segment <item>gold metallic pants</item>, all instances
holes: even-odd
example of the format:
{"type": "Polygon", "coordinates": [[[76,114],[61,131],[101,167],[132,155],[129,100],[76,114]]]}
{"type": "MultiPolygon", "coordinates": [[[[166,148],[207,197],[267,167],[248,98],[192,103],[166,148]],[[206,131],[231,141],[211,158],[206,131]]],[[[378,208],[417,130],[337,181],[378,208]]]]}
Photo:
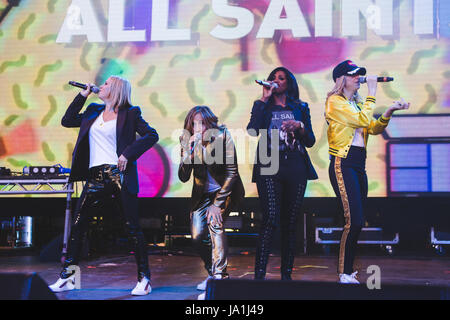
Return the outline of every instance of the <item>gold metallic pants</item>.
{"type": "MultiPolygon", "coordinates": [[[[207,221],[207,210],[213,203],[215,193],[210,194],[205,194],[195,210],[191,212],[191,233],[195,249],[196,249],[203,261],[209,276],[220,275],[224,278],[229,277],[226,271],[227,265],[227,256],[228,250],[225,231],[224,230],[223,223],[220,225],[213,225],[207,221]]],[[[222,209],[222,214],[224,220],[226,209],[222,209]]]]}

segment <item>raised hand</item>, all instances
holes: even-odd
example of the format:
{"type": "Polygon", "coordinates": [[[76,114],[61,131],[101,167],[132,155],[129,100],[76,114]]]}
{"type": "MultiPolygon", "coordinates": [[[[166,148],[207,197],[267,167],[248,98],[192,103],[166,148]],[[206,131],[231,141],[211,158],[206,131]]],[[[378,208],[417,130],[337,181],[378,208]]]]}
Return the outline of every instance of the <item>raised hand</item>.
{"type": "Polygon", "coordinates": [[[85,97],[88,97],[91,93],[91,87],[96,85],[92,83],[88,84],[87,83],[87,88],[79,93],[81,94],[81,95],[85,97]]]}
{"type": "Polygon", "coordinates": [[[390,117],[396,111],[401,110],[405,110],[409,109],[410,105],[410,103],[405,101],[402,97],[400,100],[394,101],[394,104],[389,107],[384,114],[385,117],[390,117]]]}
{"type": "MultiPolygon", "coordinates": [[[[272,94],[274,89],[275,89],[274,86],[269,87],[263,86],[263,94],[261,99],[260,100],[266,103],[268,101],[272,94]]],[[[272,84],[274,82],[272,81],[266,81],[272,84]]]]}

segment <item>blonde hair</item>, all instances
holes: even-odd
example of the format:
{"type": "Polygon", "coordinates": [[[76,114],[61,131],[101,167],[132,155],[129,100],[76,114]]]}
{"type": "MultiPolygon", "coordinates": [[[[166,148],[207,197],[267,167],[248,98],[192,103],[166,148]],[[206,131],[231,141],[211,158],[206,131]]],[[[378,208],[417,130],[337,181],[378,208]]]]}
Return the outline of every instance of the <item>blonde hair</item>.
{"type": "MultiPolygon", "coordinates": [[[[334,87],[327,95],[327,100],[333,95],[338,95],[343,97],[346,98],[344,94],[344,89],[346,84],[346,80],[345,75],[342,76],[336,79],[336,82],[334,87]]],[[[362,98],[359,94],[357,90],[351,99],[350,100],[350,101],[354,101],[356,103],[360,103],[364,102],[362,98]]]]}
{"type": "Polygon", "coordinates": [[[110,83],[110,98],[116,112],[117,108],[121,108],[122,106],[129,105],[131,106],[131,86],[130,82],[126,79],[119,76],[114,75],[109,77],[110,83]]]}

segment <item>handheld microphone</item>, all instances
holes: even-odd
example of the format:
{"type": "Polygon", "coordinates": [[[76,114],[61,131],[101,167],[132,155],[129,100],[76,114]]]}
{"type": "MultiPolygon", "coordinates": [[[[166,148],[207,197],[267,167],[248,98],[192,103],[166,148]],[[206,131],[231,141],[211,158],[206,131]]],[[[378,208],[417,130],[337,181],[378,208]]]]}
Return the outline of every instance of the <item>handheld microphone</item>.
{"type": "Polygon", "coordinates": [[[269,87],[274,87],[272,88],[276,89],[278,88],[278,84],[277,83],[273,83],[271,84],[270,82],[259,80],[255,80],[255,81],[257,84],[265,86],[271,88],[269,87]]]}
{"type": "Polygon", "coordinates": [[[195,135],[195,140],[191,142],[191,152],[193,152],[196,148],[199,143],[201,143],[202,138],[202,134],[200,132],[200,134],[198,133],[193,134],[195,135]]]}
{"type": "MultiPolygon", "coordinates": [[[[87,89],[87,85],[85,84],[73,81],[69,81],[68,84],[76,87],[81,88],[85,90],[87,89]]],[[[98,94],[96,93],[98,93],[100,89],[98,87],[94,86],[91,87],[91,92],[98,94]]]]}
{"type": "MultiPolygon", "coordinates": [[[[389,82],[394,81],[394,78],[390,77],[378,77],[377,80],[377,82],[389,82]]],[[[360,83],[365,83],[367,82],[367,78],[365,77],[360,77],[359,80],[360,83]]]]}

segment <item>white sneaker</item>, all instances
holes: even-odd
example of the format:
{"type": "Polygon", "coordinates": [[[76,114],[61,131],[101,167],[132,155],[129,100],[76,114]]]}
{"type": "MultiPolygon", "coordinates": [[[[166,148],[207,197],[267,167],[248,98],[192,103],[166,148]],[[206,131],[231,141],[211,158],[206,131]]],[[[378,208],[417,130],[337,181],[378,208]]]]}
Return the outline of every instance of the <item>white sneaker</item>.
{"type": "Polygon", "coordinates": [[[351,284],[359,284],[359,282],[356,278],[356,273],[357,275],[358,271],[356,271],[350,275],[346,274],[340,274],[339,277],[339,281],[340,283],[351,284]]]}
{"type": "Polygon", "coordinates": [[[197,300],[205,300],[205,293],[201,293],[198,297],[197,300]]]}
{"type": "Polygon", "coordinates": [[[199,284],[197,286],[197,290],[204,291],[206,290],[207,282],[208,280],[213,278],[212,276],[208,276],[206,279],[199,284]]]}
{"type": "Polygon", "coordinates": [[[75,289],[75,274],[74,274],[69,277],[70,278],[64,279],[60,278],[53,284],[49,286],[49,287],[51,291],[56,293],[58,292],[69,291],[75,289]]]}
{"type": "Polygon", "coordinates": [[[150,293],[152,289],[151,290],[150,280],[145,277],[142,280],[137,283],[136,287],[132,290],[131,294],[134,295],[141,296],[146,295],[150,293]]]}

